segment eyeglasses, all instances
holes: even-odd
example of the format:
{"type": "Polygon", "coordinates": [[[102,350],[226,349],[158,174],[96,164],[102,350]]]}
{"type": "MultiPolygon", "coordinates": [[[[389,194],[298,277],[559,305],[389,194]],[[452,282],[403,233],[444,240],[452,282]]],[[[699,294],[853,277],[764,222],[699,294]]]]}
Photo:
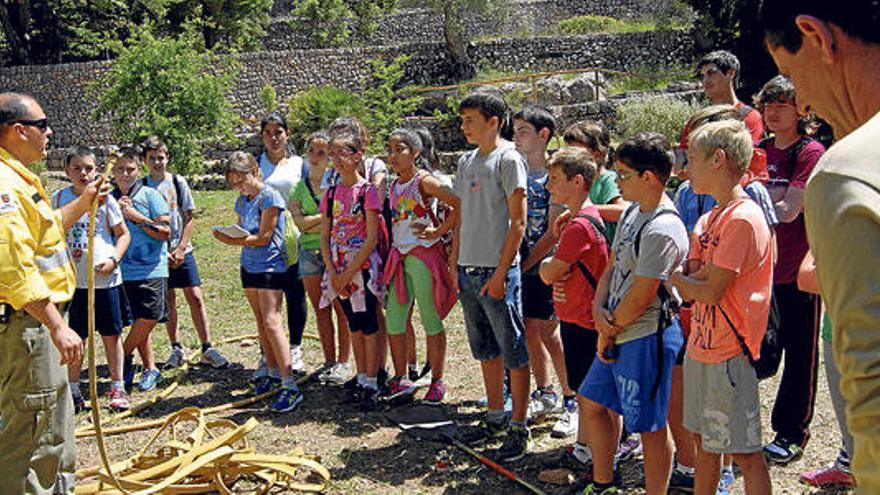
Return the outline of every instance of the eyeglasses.
{"type": "Polygon", "coordinates": [[[27,126],[31,126],[36,127],[42,131],[45,132],[49,125],[48,118],[44,118],[31,120],[27,119],[21,119],[17,120],[9,121],[4,124],[8,125],[19,124],[27,126]]]}
{"type": "Polygon", "coordinates": [[[625,181],[632,177],[641,175],[641,172],[636,171],[628,172],[617,171],[617,177],[618,181],[625,181]]]}

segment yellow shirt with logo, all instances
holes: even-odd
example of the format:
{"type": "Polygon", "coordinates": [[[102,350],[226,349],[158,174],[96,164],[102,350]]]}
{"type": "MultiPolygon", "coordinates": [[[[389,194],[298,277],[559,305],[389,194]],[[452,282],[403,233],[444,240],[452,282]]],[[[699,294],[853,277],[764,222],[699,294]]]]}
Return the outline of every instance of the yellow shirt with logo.
{"type": "Polygon", "coordinates": [[[54,303],[70,301],[75,288],[75,271],[68,255],[60,211],[53,210],[39,178],[8,152],[0,147],[0,303],[7,303],[17,310],[26,304],[46,299],[54,303]]]}

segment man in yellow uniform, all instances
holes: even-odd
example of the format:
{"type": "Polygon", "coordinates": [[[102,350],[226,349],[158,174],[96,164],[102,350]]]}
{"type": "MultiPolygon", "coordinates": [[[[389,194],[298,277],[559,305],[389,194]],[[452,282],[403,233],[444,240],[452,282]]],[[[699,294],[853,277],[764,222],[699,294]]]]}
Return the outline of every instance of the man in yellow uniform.
{"type": "Polygon", "coordinates": [[[39,178],[25,167],[46,157],[45,149],[52,132],[42,108],[32,97],[13,93],[1,93],[0,98],[0,413],[4,422],[0,433],[0,494],[45,493],[72,493],[74,484],[75,446],[72,402],[63,365],[82,357],[82,341],[63,319],[63,308],[72,296],[75,286],[74,271],[66,250],[65,231],[87,211],[104,181],[99,181],[90,185],[78,199],[60,211],[53,211],[39,178]]]}

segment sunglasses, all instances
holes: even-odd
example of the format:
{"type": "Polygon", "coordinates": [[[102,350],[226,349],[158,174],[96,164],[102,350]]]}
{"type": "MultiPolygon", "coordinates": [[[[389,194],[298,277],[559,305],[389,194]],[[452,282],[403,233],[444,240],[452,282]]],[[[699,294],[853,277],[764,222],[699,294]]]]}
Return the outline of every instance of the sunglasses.
{"type": "Polygon", "coordinates": [[[45,131],[49,127],[49,123],[48,118],[44,118],[31,120],[25,119],[21,119],[17,120],[9,121],[4,124],[8,125],[19,124],[27,126],[31,126],[39,128],[41,131],[45,131]]]}

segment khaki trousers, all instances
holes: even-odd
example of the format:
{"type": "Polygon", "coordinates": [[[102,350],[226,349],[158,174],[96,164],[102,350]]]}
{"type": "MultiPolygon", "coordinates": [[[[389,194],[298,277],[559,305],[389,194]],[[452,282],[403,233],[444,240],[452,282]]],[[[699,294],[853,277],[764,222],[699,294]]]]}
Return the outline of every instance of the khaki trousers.
{"type": "Polygon", "coordinates": [[[0,414],[3,418],[0,433],[0,495],[41,494],[73,494],[75,473],[74,409],[67,381],[66,369],[60,365],[60,355],[50,339],[49,331],[34,318],[22,311],[12,313],[8,323],[0,323],[0,414]]]}

